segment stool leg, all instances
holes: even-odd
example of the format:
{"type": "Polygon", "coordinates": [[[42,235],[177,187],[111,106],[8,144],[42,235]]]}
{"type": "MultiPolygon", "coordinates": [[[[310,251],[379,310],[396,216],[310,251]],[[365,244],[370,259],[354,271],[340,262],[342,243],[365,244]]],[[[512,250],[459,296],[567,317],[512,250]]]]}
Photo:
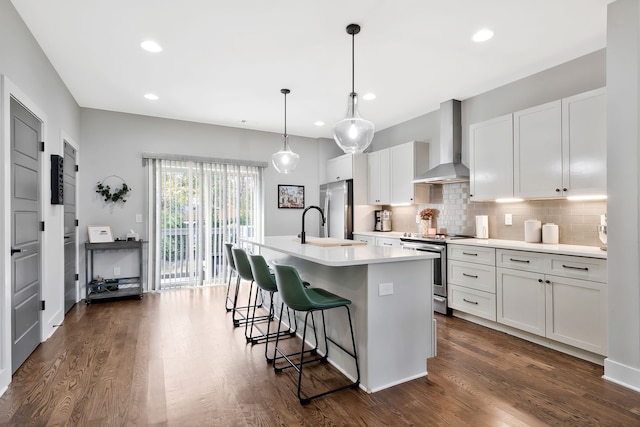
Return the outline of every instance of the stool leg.
{"type": "MultiPolygon", "coordinates": [[[[306,397],[302,397],[301,391],[302,379],[302,367],[303,363],[301,359],[299,368],[298,393],[298,397],[301,404],[307,404],[313,399],[335,392],[350,388],[356,388],[359,386],[360,376],[359,364],[357,356],[357,351],[349,307],[344,305],[347,311],[353,348],[353,353],[346,349],[341,345],[330,338],[326,334],[326,327],[324,315],[324,310],[322,310],[323,330],[325,337],[326,352],[324,357],[313,360],[308,362],[319,361],[325,361],[328,356],[328,341],[330,341],[346,353],[354,358],[357,374],[357,379],[352,383],[311,396],[306,397]]],[[[307,316],[305,317],[305,333],[306,331],[307,316]]],[[[304,331],[303,333],[303,349],[304,347],[304,331]]]]}
{"type": "Polygon", "coordinates": [[[233,273],[234,272],[230,270],[229,274],[229,278],[226,293],[225,304],[225,308],[227,312],[231,311],[233,308],[233,301],[229,296],[229,295],[233,273]],[[228,302],[232,302],[232,306],[230,307],[228,302]]]}

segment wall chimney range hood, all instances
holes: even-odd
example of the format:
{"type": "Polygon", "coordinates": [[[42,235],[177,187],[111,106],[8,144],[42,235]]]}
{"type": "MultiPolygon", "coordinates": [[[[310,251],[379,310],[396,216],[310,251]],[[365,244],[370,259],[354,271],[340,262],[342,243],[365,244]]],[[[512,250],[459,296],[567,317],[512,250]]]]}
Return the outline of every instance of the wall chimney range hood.
{"type": "Polygon", "coordinates": [[[461,161],[462,142],[461,125],[461,102],[453,99],[440,104],[440,160],[441,164],[414,179],[413,183],[422,183],[439,184],[469,181],[469,170],[461,161]]]}

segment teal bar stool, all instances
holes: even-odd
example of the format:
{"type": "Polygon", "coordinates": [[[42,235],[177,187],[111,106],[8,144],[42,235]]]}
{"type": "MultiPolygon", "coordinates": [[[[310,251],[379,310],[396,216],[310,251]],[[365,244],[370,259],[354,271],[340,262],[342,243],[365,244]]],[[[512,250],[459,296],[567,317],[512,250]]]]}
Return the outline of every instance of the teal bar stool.
{"type": "MultiPolygon", "coordinates": [[[[349,306],[351,301],[320,288],[306,288],[296,269],[292,266],[276,264],[275,269],[276,284],[280,295],[284,303],[293,310],[305,313],[301,351],[293,354],[285,354],[278,346],[280,338],[276,336],[275,353],[288,362],[287,366],[279,367],[274,359],[274,369],[277,373],[288,368],[294,368],[298,373],[297,395],[301,404],[307,404],[313,399],[345,389],[359,387],[360,373],[355,340],[349,306]],[[314,362],[326,362],[329,353],[328,340],[354,359],[357,373],[355,382],[310,396],[303,397],[301,393],[303,365],[314,362]],[[324,310],[345,307],[348,316],[353,352],[348,350],[327,336],[324,310]],[[315,323],[313,313],[317,311],[321,311],[325,350],[324,356],[315,356],[310,360],[304,360],[306,335],[308,320],[311,315],[314,332],[315,332],[315,323]],[[299,356],[299,364],[293,361],[291,356],[299,356]]],[[[318,340],[316,334],[316,349],[310,350],[312,354],[318,353],[318,340]]],[[[280,325],[277,331],[280,332],[280,325]]]]}
{"type": "Polygon", "coordinates": [[[262,306],[262,299],[258,305],[258,298],[261,294],[259,289],[256,288],[255,298],[252,305],[251,301],[253,294],[254,282],[255,282],[247,254],[244,249],[238,248],[232,248],[232,252],[238,278],[238,282],[235,295],[235,301],[237,302],[241,279],[250,282],[248,301],[246,306],[236,308],[233,312],[233,323],[236,328],[241,325],[245,325],[245,335],[247,342],[251,341],[247,334],[247,324],[257,321],[272,320],[271,314],[250,319],[249,313],[253,307],[254,315],[256,306],[262,306]],[[237,319],[236,314],[239,316],[237,319]]]}
{"type": "MultiPolygon", "coordinates": [[[[277,335],[281,337],[288,336],[292,337],[296,335],[297,323],[295,316],[293,316],[293,325],[289,307],[287,310],[288,329],[284,331],[271,331],[271,321],[268,322],[266,332],[261,329],[259,324],[255,320],[255,316],[256,308],[254,303],[251,322],[245,325],[249,330],[248,335],[245,330],[246,337],[251,340],[252,344],[265,342],[265,359],[269,364],[275,359],[268,357],[268,341],[275,339],[277,335]],[[254,329],[258,331],[258,335],[254,335],[254,329]]],[[[266,261],[262,255],[257,255],[249,254],[248,257],[255,282],[262,291],[268,292],[270,297],[269,315],[272,319],[275,313],[274,302],[274,294],[278,291],[274,274],[271,271],[266,261]]],[[[281,303],[281,317],[282,316],[284,303],[281,303]]],[[[282,317],[278,321],[283,321],[282,317]]]]}
{"type": "Polygon", "coordinates": [[[232,251],[233,243],[224,243],[225,252],[227,263],[229,270],[229,277],[226,294],[225,304],[225,308],[227,312],[228,312],[234,309],[237,302],[229,296],[233,274],[238,278],[233,257],[232,251]]]}

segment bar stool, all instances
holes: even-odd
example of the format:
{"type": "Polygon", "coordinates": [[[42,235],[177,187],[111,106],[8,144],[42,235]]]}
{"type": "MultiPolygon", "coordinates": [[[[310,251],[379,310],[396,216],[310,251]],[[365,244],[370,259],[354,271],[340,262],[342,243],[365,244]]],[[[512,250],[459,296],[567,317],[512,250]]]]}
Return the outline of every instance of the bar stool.
{"type": "MultiPolygon", "coordinates": [[[[292,337],[296,335],[297,323],[295,316],[293,316],[293,326],[291,320],[290,308],[287,308],[288,330],[276,332],[271,332],[270,328],[271,322],[268,320],[266,333],[265,333],[255,321],[255,314],[256,308],[254,303],[248,335],[246,331],[248,327],[249,323],[245,324],[245,335],[254,344],[265,342],[265,358],[268,363],[272,363],[273,359],[268,357],[268,342],[278,336],[290,336],[292,337]],[[259,335],[253,335],[254,328],[258,330],[259,335]]],[[[270,300],[269,315],[272,319],[275,313],[274,300],[274,294],[278,291],[274,274],[271,272],[267,263],[263,256],[250,254],[248,256],[254,279],[259,288],[270,294],[270,300]]],[[[283,311],[284,301],[281,304],[281,316],[283,311]]],[[[282,316],[277,320],[282,321],[282,316]]]]}
{"type": "Polygon", "coordinates": [[[256,306],[262,306],[262,299],[258,305],[258,294],[260,294],[259,289],[256,289],[256,293],[253,305],[251,303],[253,291],[254,278],[252,273],[247,254],[242,248],[232,248],[232,252],[238,278],[235,296],[235,301],[237,301],[241,279],[250,282],[248,301],[247,305],[242,307],[237,307],[233,312],[233,323],[236,328],[241,325],[245,325],[245,335],[247,342],[251,341],[247,335],[247,324],[255,321],[272,320],[272,315],[271,314],[264,316],[259,316],[252,319],[249,318],[249,313],[252,307],[254,310],[254,315],[256,306]],[[240,311],[246,309],[246,314],[244,314],[240,311]],[[238,320],[236,317],[236,312],[240,317],[238,320]]]}
{"type": "MultiPolygon", "coordinates": [[[[275,270],[276,284],[281,297],[285,304],[290,308],[296,311],[305,312],[305,320],[303,329],[302,344],[300,352],[290,354],[286,354],[278,347],[279,337],[276,338],[274,358],[277,353],[288,362],[288,366],[282,367],[277,367],[274,359],[274,372],[280,372],[285,369],[293,367],[298,373],[297,395],[301,404],[306,404],[315,398],[349,388],[358,388],[360,379],[360,374],[355,341],[349,307],[351,301],[320,288],[305,288],[296,269],[291,266],[278,264],[274,266],[275,270]],[[357,374],[355,382],[306,397],[302,397],[301,389],[303,366],[309,363],[327,360],[329,352],[328,341],[330,341],[347,354],[354,358],[357,374]],[[351,352],[335,341],[327,336],[324,310],[343,307],[347,310],[353,348],[353,352],[351,352]],[[311,314],[312,321],[315,334],[315,323],[313,313],[319,310],[322,315],[323,331],[325,346],[324,356],[315,357],[311,360],[304,360],[304,354],[309,351],[304,351],[308,319],[311,314]],[[299,356],[300,360],[298,364],[291,360],[291,356],[299,356]]],[[[317,353],[319,344],[316,333],[316,342],[315,349],[310,350],[311,353],[317,353]]],[[[278,330],[280,333],[280,324],[278,330]]]]}
{"type": "Polygon", "coordinates": [[[232,251],[233,243],[224,243],[225,252],[228,268],[229,266],[229,277],[226,294],[225,304],[225,308],[227,312],[228,312],[235,308],[236,301],[230,298],[229,295],[231,284],[232,276],[235,274],[237,278],[237,273],[233,257],[232,251]],[[231,303],[231,306],[228,304],[231,303]]]}

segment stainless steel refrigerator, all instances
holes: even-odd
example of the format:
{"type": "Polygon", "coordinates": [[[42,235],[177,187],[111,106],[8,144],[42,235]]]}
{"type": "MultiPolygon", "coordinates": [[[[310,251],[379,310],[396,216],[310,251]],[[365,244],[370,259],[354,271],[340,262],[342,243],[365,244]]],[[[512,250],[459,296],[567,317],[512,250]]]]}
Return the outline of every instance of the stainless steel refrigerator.
{"type": "Polygon", "coordinates": [[[324,228],[321,223],[318,236],[348,239],[353,239],[353,180],[344,180],[321,185],[320,188],[320,207],[322,208],[326,218],[326,223],[324,228]]]}

